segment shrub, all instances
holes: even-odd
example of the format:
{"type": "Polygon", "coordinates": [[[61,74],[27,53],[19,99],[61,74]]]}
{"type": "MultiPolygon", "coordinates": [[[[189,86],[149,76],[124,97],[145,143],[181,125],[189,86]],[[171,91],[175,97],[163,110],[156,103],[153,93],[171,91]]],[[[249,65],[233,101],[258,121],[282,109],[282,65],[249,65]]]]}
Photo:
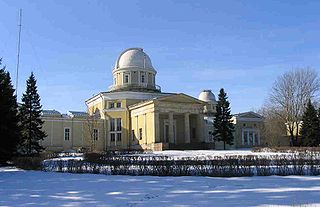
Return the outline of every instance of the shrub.
{"type": "Polygon", "coordinates": [[[18,168],[20,168],[26,170],[41,170],[42,165],[43,157],[39,156],[35,157],[30,157],[25,156],[21,157],[14,157],[13,160],[12,159],[14,165],[18,168]]]}

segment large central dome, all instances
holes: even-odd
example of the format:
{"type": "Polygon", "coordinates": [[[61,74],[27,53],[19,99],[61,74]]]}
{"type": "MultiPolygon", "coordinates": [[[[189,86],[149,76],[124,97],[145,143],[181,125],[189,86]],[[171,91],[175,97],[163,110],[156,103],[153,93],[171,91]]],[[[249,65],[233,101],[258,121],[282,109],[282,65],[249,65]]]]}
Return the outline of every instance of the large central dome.
{"type": "Polygon", "coordinates": [[[139,68],[152,70],[154,71],[151,61],[148,55],[144,52],[142,48],[129,48],[122,52],[118,58],[115,64],[114,70],[126,68],[139,68]]]}
{"type": "Polygon", "coordinates": [[[113,84],[110,88],[110,91],[140,91],[157,92],[161,92],[161,88],[156,85],[156,71],[153,67],[150,59],[148,55],[144,52],[142,48],[130,48],[123,51],[119,56],[116,61],[115,66],[112,72],[113,76],[113,84]]]}

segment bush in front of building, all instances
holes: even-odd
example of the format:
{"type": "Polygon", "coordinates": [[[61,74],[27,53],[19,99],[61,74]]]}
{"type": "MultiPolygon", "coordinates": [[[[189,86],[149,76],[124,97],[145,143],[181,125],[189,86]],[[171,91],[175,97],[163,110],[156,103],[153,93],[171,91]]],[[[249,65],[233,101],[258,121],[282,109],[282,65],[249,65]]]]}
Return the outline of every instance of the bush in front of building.
{"type": "Polygon", "coordinates": [[[47,160],[43,162],[42,168],[46,171],[82,173],[96,173],[114,175],[142,175],[165,176],[202,176],[225,177],[251,176],[256,175],[260,176],[279,175],[320,175],[320,152],[312,152],[304,153],[300,153],[283,154],[271,155],[264,158],[259,155],[237,155],[224,157],[220,156],[208,157],[204,158],[198,157],[186,157],[178,158],[163,156],[137,155],[136,154],[122,155],[116,155],[93,153],[86,155],[84,160],[47,160]]]}

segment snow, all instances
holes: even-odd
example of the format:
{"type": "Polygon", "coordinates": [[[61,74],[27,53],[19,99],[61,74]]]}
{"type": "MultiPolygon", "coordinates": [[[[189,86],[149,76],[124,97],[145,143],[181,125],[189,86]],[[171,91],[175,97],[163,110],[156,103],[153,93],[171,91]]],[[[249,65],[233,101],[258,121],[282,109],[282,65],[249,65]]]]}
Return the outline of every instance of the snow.
{"type": "Polygon", "coordinates": [[[11,168],[0,168],[0,206],[116,206],[120,207],[161,206],[183,207],[200,206],[316,206],[320,206],[320,176],[291,176],[247,177],[225,178],[201,177],[166,177],[144,176],[110,176],[94,174],[79,174],[59,173],[35,171],[25,171],[9,167],[11,168]]]}

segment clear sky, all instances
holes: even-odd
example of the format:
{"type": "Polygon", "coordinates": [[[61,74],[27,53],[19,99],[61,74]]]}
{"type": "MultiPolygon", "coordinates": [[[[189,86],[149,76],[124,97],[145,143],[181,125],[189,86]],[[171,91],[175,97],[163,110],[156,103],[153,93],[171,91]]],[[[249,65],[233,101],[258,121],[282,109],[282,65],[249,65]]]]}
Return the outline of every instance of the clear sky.
{"type": "Polygon", "coordinates": [[[248,1],[209,1],[169,1],[165,0],[153,1],[131,1],[58,0],[54,1],[0,0],[0,56],[15,81],[19,9],[23,9],[21,56],[18,93],[20,97],[25,88],[25,82],[31,71],[35,73],[44,109],[55,109],[64,113],[70,110],[87,110],[84,101],[93,95],[106,90],[112,83],[111,71],[115,61],[121,51],[130,47],[142,47],[150,57],[157,72],[157,84],[161,86],[164,92],[181,92],[196,97],[204,89],[212,89],[216,97],[221,86],[228,93],[233,113],[259,109],[267,97],[273,82],[278,75],[293,68],[310,66],[319,71],[320,65],[320,1],[248,1]]]}

